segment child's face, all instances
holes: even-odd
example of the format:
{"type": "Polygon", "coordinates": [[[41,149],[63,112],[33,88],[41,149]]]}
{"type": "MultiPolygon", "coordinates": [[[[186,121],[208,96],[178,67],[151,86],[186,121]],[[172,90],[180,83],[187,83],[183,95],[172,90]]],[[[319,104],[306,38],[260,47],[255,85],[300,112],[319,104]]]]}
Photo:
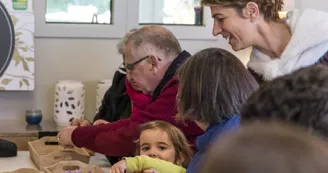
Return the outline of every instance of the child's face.
{"type": "Polygon", "coordinates": [[[174,163],[175,163],[176,158],[176,154],[175,149],[172,143],[172,142],[166,132],[165,132],[160,129],[152,129],[148,130],[144,130],[140,135],[140,140],[139,138],[140,144],[140,155],[146,155],[150,157],[157,158],[174,163]]]}

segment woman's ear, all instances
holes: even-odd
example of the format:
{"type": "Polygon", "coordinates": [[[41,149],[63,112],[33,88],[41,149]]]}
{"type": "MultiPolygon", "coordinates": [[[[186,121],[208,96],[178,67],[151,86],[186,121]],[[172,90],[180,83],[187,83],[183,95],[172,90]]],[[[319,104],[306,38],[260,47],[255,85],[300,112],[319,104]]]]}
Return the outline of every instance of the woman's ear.
{"type": "Polygon", "coordinates": [[[254,2],[248,2],[243,9],[242,12],[243,17],[248,18],[246,19],[250,19],[251,22],[257,21],[256,20],[260,14],[259,8],[257,4],[254,2]]]}

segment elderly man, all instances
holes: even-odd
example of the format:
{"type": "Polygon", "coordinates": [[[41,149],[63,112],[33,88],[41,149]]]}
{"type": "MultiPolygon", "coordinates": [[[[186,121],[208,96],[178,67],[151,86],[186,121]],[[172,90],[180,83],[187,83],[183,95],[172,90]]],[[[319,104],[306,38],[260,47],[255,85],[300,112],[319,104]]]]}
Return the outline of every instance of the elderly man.
{"type": "Polygon", "coordinates": [[[180,123],[176,121],[175,115],[177,114],[176,103],[176,96],[178,88],[178,82],[175,74],[180,65],[191,55],[187,51],[182,51],[179,43],[175,36],[169,31],[163,27],[159,26],[145,26],[132,34],[127,41],[125,59],[125,66],[127,70],[127,77],[132,85],[137,86],[145,94],[152,95],[152,100],[144,109],[133,112],[130,118],[111,123],[84,127],[67,127],[60,132],[58,136],[62,145],[75,145],[78,147],[84,147],[97,152],[113,156],[126,156],[135,152],[136,146],[135,141],[138,137],[140,124],[150,121],[157,120],[164,120],[180,128],[184,133],[192,145],[195,138],[204,132],[193,122],[180,123]]]}
{"type": "MultiPolygon", "coordinates": [[[[142,102],[140,106],[144,106],[148,100],[148,96],[144,95],[135,91],[138,88],[133,88],[126,79],[126,69],[124,68],[124,64],[121,64],[116,72],[115,72],[111,86],[106,92],[103,98],[102,103],[100,107],[98,112],[93,119],[93,123],[85,119],[75,119],[75,118],[71,120],[71,126],[83,126],[103,124],[111,122],[130,117],[132,110],[131,100],[142,102]],[[143,99],[134,99],[133,96],[135,96],[143,99]],[[143,98],[146,97],[147,99],[143,98]],[[142,95],[144,96],[138,96],[142,95]]],[[[122,39],[118,42],[117,47],[117,51],[124,59],[126,43],[128,39],[137,29],[132,29],[126,33],[122,39]]],[[[133,107],[135,109],[141,107],[138,105],[133,107]]]]}
{"type": "MultiPolygon", "coordinates": [[[[123,119],[129,118],[132,112],[142,109],[149,103],[151,99],[151,95],[146,95],[138,91],[137,85],[131,86],[126,77],[126,69],[124,68],[124,64],[121,64],[119,68],[115,73],[113,79],[111,87],[107,90],[103,98],[102,103],[100,107],[98,112],[93,119],[93,123],[88,120],[76,119],[72,119],[71,124],[73,126],[85,126],[103,124],[116,121],[123,119]],[[132,109],[132,103],[134,104],[132,109]]],[[[126,33],[122,39],[118,42],[117,46],[117,50],[120,55],[124,58],[126,45],[128,38],[138,29],[132,29],[126,33]]],[[[119,161],[118,157],[109,156],[107,157],[112,165],[119,161]]]]}

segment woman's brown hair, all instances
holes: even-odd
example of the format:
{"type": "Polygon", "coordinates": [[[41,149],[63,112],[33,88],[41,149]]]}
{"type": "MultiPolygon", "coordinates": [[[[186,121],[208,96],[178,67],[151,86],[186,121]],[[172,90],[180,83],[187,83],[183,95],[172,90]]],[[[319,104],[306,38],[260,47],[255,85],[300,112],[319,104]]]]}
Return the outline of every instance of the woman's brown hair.
{"type": "Polygon", "coordinates": [[[282,11],[282,9],[284,4],[283,0],[202,0],[202,2],[201,2],[203,5],[212,6],[218,5],[223,7],[234,8],[240,15],[242,14],[242,10],[246,5],[247,3],[252,2],[256,3],[257,4],[261,14],[263,14],[265,20],[268,21],[280,21],[279,13],[277,12],[282,11]]]}
{"type": "Polygon", "coordinates": [[[177,98],[178,109],[179,111],[178,117],[184,119],[195,120],[206,124],[221,123],[235,115],[239,115],[241,106],[245,102],[249,95],[253,93],[258,87],[258,83],[238,58],[228,51],[218,48],[208,48],[197,53],[188,59],[180,68],[178,72],[179,82],[179,88],[177,98]]]}
{"type": "MultiPolygon", "coordinates": [[[[148,122],[144,124],[140,127],[140,135],[143,131],[148,130],[155,129],[159,129],[167,133],[167,134],[172,142],[175,149],[177,158],[176,159],[181,158],[179,159],[183,158],[183,162],[182,162],[181,166],[186,167],[188,167],[187,166],[191,160],[193,153],[189,144],[188,141],[184,135],[181,130],[178,129],[178,128],[171,124],[166,122],[157,120],[158,121],[154,121],[148,122]]],[[[138,139],[137,144],[137,150],[136,154],[140,156],[140,142],[138,139]]]]}
{"type": "Polygon", "coordinates": [[[207,164],[203,164],[200,172],[203,173],[211,172],[230,173],[302,173],[328,173],[328,167],[327,163],[328,157],[328,152],[327,143],[321,139],[315,136],[311,136],[307,131],[296,126],[284,124],[279,124],[275,122],[266,123],[255,122],[242,126],[237,132],[229,133],[217,140],[207,152],[205,158],[202,162],[207,164]]]}

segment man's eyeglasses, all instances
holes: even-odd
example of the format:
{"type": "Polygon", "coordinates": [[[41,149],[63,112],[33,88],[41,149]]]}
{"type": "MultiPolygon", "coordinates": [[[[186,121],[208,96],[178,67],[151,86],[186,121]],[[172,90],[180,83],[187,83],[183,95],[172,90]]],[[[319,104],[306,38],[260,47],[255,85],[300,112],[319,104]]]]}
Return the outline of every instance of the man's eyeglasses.
{"type": "Polygon", "coordinates": [[[150,57],[149,56],[145,56],[147,57],[141,58],[141,59],[136,61],[136,62],[130,64],[126,64],[125,67],[125,68],[127,71],[128,72],[132,71],[137,64],[146,59],[150,57]]]}

